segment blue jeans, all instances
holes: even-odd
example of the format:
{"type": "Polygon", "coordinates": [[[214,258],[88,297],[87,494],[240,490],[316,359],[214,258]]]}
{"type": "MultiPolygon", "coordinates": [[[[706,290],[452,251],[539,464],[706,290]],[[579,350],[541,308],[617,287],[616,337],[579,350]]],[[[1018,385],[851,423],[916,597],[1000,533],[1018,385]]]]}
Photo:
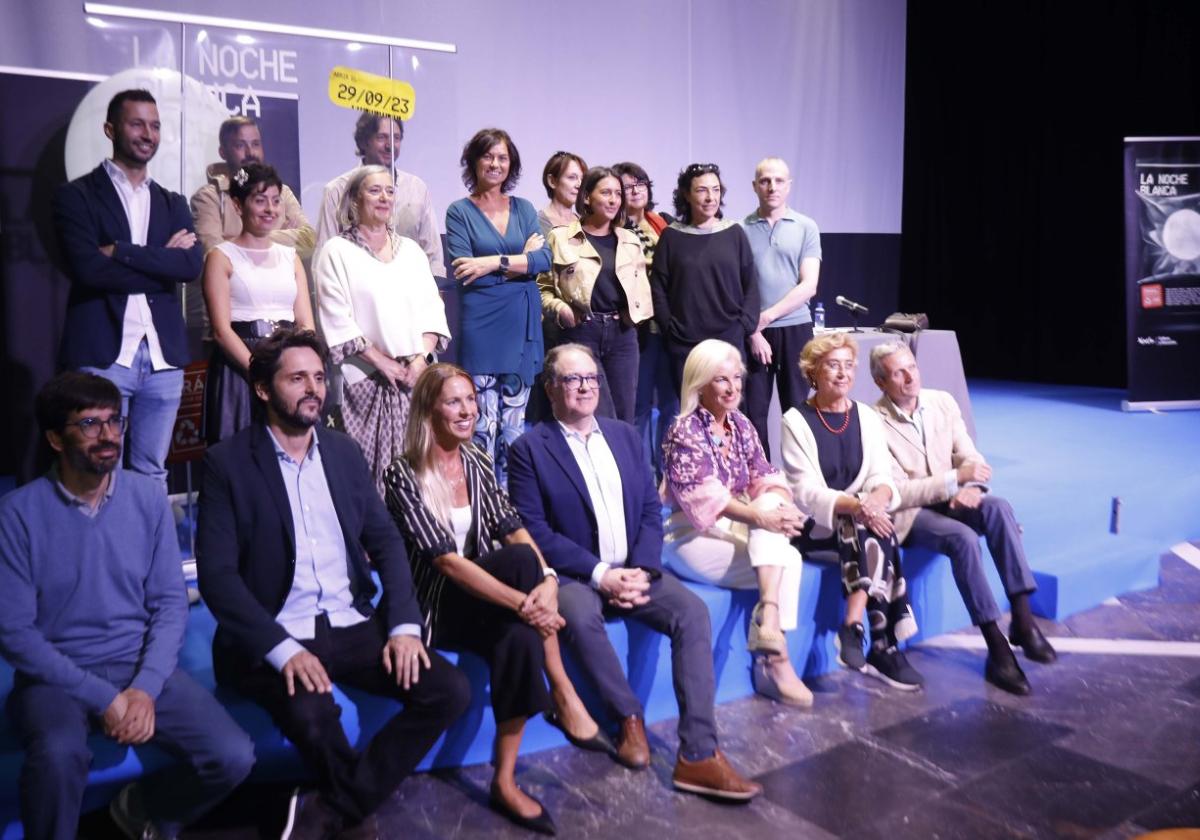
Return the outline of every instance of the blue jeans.
{"type": "Polygon", "coordinates": [[[132,470],[157,479],[166,486],[167,475],[166,462],[183,386],[183,371],[179,369],[153,371],[147,342],[143,338],[129,368],[115,364],[106,368],[86,367],[82,369],[110,380],[119,389],[122,399],[122,413],[128,420],[126,449],[128,466],[132,470]]]}
{"type": "MultiPolygon", "coordinates": [[[[168,677],[155,703],[155,732],[151,742],[176,758],[176,764],[141,781],[148,816],[165,835],[173,838],[181,828],[216,806],[248,775],[255,761],[254,744],[209,691],[178,668],[168,677]]],[[[30,682],[18,675],[6,709],[26,753],[20,776],[21,815],[26,837],[65,840],[75,837],[92,754],[87,745],[88,735],[100,728],[97,719],[60,687],[30,682]]],[[[95,666],[92,670],[120,687],[129,684],[137,670],[133,665],[95,666]]]]}
{"type": "Polygon", "coordinates": [[[597,413],[602,416],[613,417],[627,423],[633,423],[634,419],[638,369],[638,346],[636,328],[617,319],[589,316],[572,328],[562,331],[559,343],[579,343],[591,350],[596,360],[600,379],[600,389],[597,413]]]}
{"type": "Polygon", "coordinates": [[[649,323],[639,325],[639,336],[641,347],[635,405],[635,424],[641,434],[648,461],[656,476],[660,477],[662,473],[661,463],[662,459],[661,446],[671,423],[678,412],[679,394],[672,381],[670,364],[661,334],[651,331],[649,323]],[[653,414],[657,406],[657,420],[653,414]]]}

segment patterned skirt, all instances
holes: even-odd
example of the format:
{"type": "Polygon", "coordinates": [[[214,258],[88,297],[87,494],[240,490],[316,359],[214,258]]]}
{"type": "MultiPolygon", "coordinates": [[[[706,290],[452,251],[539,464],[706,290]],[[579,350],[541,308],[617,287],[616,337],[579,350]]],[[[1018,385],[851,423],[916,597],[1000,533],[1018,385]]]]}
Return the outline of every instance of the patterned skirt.
{"type": "Polygon", "coordinates": [[[385,498],[384,474],[389,464],[402,455],[410,405],[410,392],[391,385],[382,374],[377,373],[357,383],[344,385],[341,409],[342,424],[346,433],[357,442],[366,460],[380,496],[385,498]]]}

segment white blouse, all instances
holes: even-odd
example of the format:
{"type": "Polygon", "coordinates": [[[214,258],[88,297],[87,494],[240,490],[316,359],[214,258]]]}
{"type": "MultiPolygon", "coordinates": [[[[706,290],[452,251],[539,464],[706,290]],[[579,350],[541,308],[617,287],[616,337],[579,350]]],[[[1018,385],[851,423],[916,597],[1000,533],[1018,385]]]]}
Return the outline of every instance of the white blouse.
{"type": "Polygon", "coordinates": [[[451,508],[450,514],[453,534],[459,555],[465,556],[465,544],[472,522],[472,509],[468,504],[467,506],[451,508]]]}
{"type": "Polygon", "coordinates": [[[223,241],[215,247],[228,257],[233,267],[230,279],[230,321],[237,322],[262,320],[293,321],[297,289],[295,274],[295,248],[275,243],[265,249],[250,249],[239,246],[230,241],[223,241]]]}
{"type": "MultiPolygon", "coordinates": [[[[442,337],[438,346],[444,348],[450,337],[444,306],[429,267],[428,258],[416,242],[406,237],[397,237],[392,261],[384,263],[350,240],[338,236],[328,240],[321,248],[314,271],[320,327],[326,341],[332,348],[363,336],[382,352],[396,358],[424,352],[423,333],[433,333],[442,337]]],[[[375,368],[357,356],[350,356],[341,364],[341,372],[348,384],[355,384],[375,373],[375,368]]]]}

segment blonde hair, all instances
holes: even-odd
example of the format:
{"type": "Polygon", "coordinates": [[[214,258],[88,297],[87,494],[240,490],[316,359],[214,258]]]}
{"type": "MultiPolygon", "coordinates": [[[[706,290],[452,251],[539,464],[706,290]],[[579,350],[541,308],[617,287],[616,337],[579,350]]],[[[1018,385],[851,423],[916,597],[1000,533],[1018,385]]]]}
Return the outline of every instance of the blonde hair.
{"type": "Polygon", "coordinates": [[[807,342],[802,350],[799,361],[799,366],[804,376],[815,388],[816,384],[814,375],[819,362],[831,351],[842,348],[849,348],[856,362],[858,357],[858,350],[857,343],[847,333],[836,332],[824,334],[807,342]]]}
{"type": "Polygon", "coordinates": [[[694,412],[699,404],[699,393],[715,376],[717,368],[723,363],[729,361],[736,362],[741,373],[745,373],[745,365],[737,348],[726,342],[716,339],[707,339],[696,345],[688,355],[683,368],[679,418],[694,412]]]}
{"type": "Polygon", "coordinates": [[[422,372],[412,390],[408,423],[405,433],[404,457],[412,467],[422,500],[437,520],[453,534],[451,511],[453,507],[453,489],[432,457],[434,438],[432,423],[433,410],[442,393],[446,382],[456,377],[464,378],[475,391],[473,380],[465,370],[449,363],[435,363],[422,372]]]}
{"type": "Polygon", "coordinates": [[[369,177],[380,174],[388,175],[391,179],[391,173],[388,168],[378,165],[365,165],[354,170],[339,204],[337,218],[340,232],[360,223],[357,208],[357,203],[363,182],[369,177]]]}

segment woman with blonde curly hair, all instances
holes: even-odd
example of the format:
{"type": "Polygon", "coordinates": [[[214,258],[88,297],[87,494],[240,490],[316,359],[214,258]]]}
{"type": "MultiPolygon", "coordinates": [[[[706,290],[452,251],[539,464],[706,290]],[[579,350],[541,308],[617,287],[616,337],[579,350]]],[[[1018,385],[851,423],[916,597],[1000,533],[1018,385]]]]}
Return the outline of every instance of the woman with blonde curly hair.
{"type": "Polygon", "coordinates": [[[789,484],[798,507],[809,517],[802,535],[793,542],[802,552],[829,552],[838,556],[847,600],[846,618],[837,635],[838,658],[845,667],[874,676],[900,690],[918,690],[923,683],[920,674],[911,666],[896,645],[916,632],[916,623],[908,602],[890,512],[899,503],[883,423],[872,407],[850,399],[857,365],[857,344],[845,333],[828,333],[807,342],[801,353],[799,365],[815,392],[801,407],[789,409],[783,417],[782,455],[789,484]],[[871,626],[870,652],[864,657],[864,612],[871,626]]]}

